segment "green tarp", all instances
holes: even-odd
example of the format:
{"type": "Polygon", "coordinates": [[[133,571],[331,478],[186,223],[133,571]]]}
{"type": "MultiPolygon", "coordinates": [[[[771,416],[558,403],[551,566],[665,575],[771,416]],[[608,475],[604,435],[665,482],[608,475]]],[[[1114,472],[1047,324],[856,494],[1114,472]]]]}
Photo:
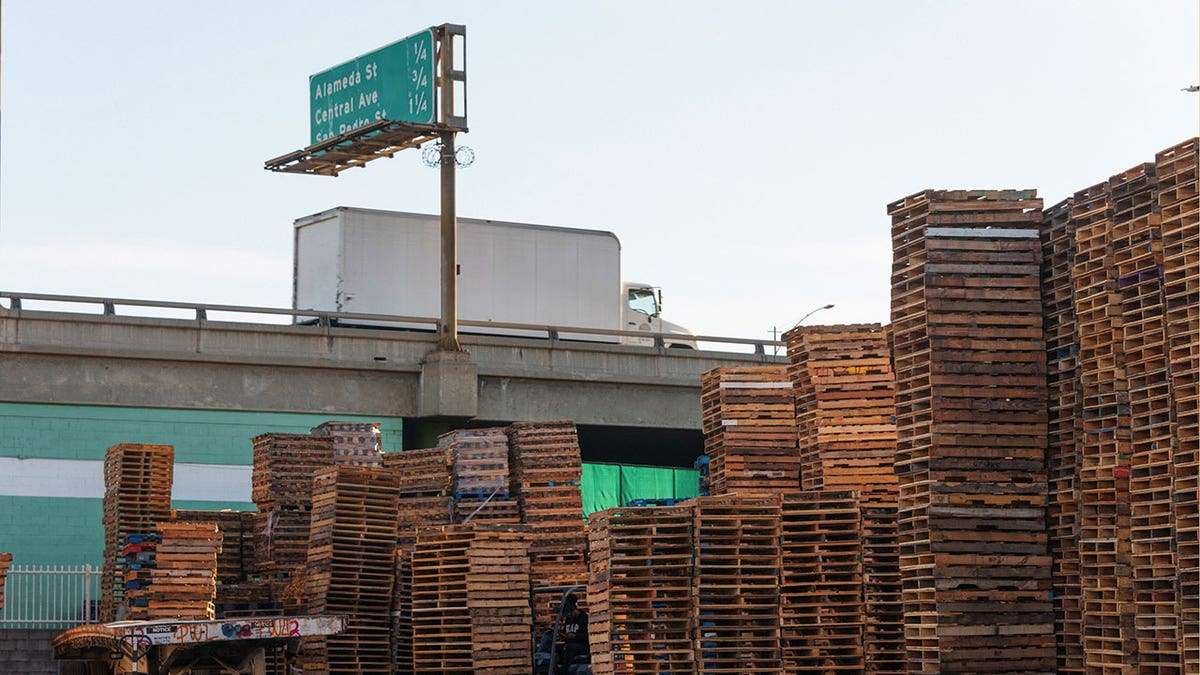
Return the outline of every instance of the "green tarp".
{"type": "Polygon", "coordinates": [[[640,499],[684,499],[696,496],[699,490],[698,471],[691,469],[684,469],[589,463],[583,463],[581,488],[584,513],[588,514],[605,509],[624,505],[630,501],[640,499]]]}

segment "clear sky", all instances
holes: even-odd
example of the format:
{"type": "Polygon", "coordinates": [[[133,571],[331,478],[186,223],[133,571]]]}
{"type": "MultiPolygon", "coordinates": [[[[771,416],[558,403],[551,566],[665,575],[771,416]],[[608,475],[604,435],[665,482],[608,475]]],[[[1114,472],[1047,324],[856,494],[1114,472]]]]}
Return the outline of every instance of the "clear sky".
{"type": "Polygon", "coordinates": [[[308,75],[428,26],[445,22],[466,24],[470,132],[460,139],[477,152],[476,164],[460,174],[459,215],[614,231],[623,244],[623,277],[664,287],[666,316],[699,333],[764,337],[825,302],[838,305],[809,322],[888,321],[890,249],[885,203],[925,188],[1037,188],[1049,205],[1197,133],[1199,96],[1179,89],[1200,82],[1196,0],[724,2],[510,2],[288,1],[122,2],[4,0],[0,70],[0,289],[286,307],[291,301],[292,221],[337,205],[437,213],[438,175],[411,152],[335,178],[271,174],[262,161],[308,144],[308,75]]]}

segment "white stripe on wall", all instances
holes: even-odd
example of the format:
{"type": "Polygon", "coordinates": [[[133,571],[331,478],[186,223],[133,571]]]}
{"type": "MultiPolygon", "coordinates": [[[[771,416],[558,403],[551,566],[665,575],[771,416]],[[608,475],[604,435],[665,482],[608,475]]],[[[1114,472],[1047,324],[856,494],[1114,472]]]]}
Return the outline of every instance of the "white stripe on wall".
{"type": "MultiPolygon", "coordinates": [[[[103,462],[98,460],[77,460],[0,457],[0,496],[102,498],[104,494],[103,462]]],[[[251,465],[241,465],[176,463],[174,469],[173,499],[224,502],[251,502],[251,465]]]]}

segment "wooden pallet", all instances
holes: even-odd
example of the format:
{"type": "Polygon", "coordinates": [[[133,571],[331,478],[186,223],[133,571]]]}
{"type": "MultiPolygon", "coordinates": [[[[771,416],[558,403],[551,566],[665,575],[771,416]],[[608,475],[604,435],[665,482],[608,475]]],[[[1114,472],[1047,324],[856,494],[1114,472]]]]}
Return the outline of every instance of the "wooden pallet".
{"type": "Polygon", "coordinates": [[[1047,525],[1049,550],[1052,557],[1052,577],[1058,673],[1084,673],[1082,634],[1079,534],[1081,526],[1079,509],[1081,456],[1079,450],[1082,433],[1082,395],[1079,389],[1079,341],[1072,273],[1075,261],[1075,221],[1071,219],[1072,197],[1046,209],[1041,232],[1042,250],[1042,298],[1047,359],[1048,413],[1047,467],[1048,479],[1047,525]]]}
{"type": "Polygon", "coordinates": [[[1108,181],[1075,193],[1071,214],[1076,230],[1076,257],[1072,273],[1079,338],[1080,410],[1082,436],[1080,440],[1080,566],[1082,637],[1085,669],[1097,672],[1119,671],[1136,664],[1137,648],[1134,632],[1135,612],[1130,574],[1130,433],[1121,305],[1116,283],[1113,217],[1114,198],[1108,181]]]}
{"type": "Polygon", "coordinates": [[[395,577],[392,600],[391,615],[391,638],[392,662],[398,675],[414,675],[413,662],[413,621],[412,604],[413,600],[412,573],[412,548],[397,549],[394,569],[395,577]]]}
{"type": "Polygon", "coordinates": [[[1176,536],[1176,558],[1179,576],[1180,632],[1184,672],[1200,672],[1200,338],[1200,153],[1200,139],[1193,138],[1156,154],[1156,172],[1162,245],[1163,269],[1162,291],[1165,305],[1166,347],[1170,371],[1174,430],[1172,456],[1174,471],[1172,478],[1173,514],[1176,536]]]}
{"type": "Polygon", "coordinates": [[[781,575],[780,618],[782,666],[787,673],[852,673],[865,671],[861,515],[854,492],[796,492],[783,495],[781,511],[781,575]]]}
{"type": "Polygon", "coordinates": [[[897,395],[900,561],[906,622],[906,644],[909,672],[978,672],[984,659],[989,670],[1044,672],[1053,670],[1056,661],[1045,518],[1046,372],[1039,277],[1041,204],[1034,191],[925,191],[889,205],[894,245],[892,319],[897,395]]]}
{"type": "Polygon", "coordinates": [[[240,583],[248,574],[247,558],[253,556],[253,552],[247,552],[244,535],[245,524],[252,522],[249,516],[251,512],[241,512],[230,510],[188,510],[180,509],[173,511],[173,522],[182,523],[214,523],[221,534],[221,546],[218,554],[216,578],[219,585],[240,583]]]}
{"type": "Polygon", "coordinates": [[[709,456],[710,488],[713,494],[763,492],[768,494],[799,487],[800,464],[796,446],[795,412],[793,394],[785,366],[750,366],[746,367],[718,367],[702,374],[701,385],[702,428],[705,435],[705,453],[709,456]]]}
{"type": "Polygon", "coordinates": [[[315,474],[334,465],[334,438],[330,436],[272,433],[256,436],[253,441],[252,499],[260,510],[307,510],[312,498],[312,481],[315,474]]]}
{"type": "Polygon", "coordinates": [[[697,497],[693,502],[693,547],[694,569],[692,580],[693,613],[695,624],[695,660],[697,673],[782,673],[779,650],[780,501],[778,497],[743,497],[736,495],[697,497]]]}
{"type": "Polygon", "coordinates": [[[362,422],[328,421],[312,429],[310,433],[316,436],[332,436],[335,463],[362,466],[378,467],[383,465],[382,456],[383,450],[378,422],[362,422]]]}
{"type": "Polygon", "coordinates": [[[106,450],[104,464],[105,491],[102,508],[105,543],[101,584],[100,613],[101,621],[111,621],[128,615],[131,602],[136,598],[139,606],[134,615],[144,615],[144,594],[140,588],[127,588],[125,576],[129,569],[122,551],[130,535],[154,532],[157,523],[169,520],[171,512],[170,504],[173,481],[174,447],[170,446],[125,443],[112,446],[106,450]]]}
{"type": "Polygon", "coordinates": [[[304,641],[306,669],[320,669],[323,661],[329,672],[388,673],[391,667],[391,618],[397,530],[396,516],[399,499],[399,478],[395,471],[381,468],[341,465],[316,475],[313,486],[311,531],[307,554],[305,612],[315,614],[345,614],[349,616],[348,628],[340,634],[304,641]]]}
{"type": "Polygon", "coordinates": [[[789,374],[794,384],[803,489],[811,491],[857,490],[864,524],[863,555],[863,602],[865,607],[864,662],[867,673],[897,673],[905,671],[903,612],[900,595],[899,545],[897,528],[898,484],[893,465],[896,451],[895,384],[887,335],[880,324],[797,327],[782,337],[788,346],[789,374]]]}
{"type": "Polygon", "coordinates": [[[446,496],[453,494],[451,482],[451,454],[447,448],[438,447],[426,449],[416,449],[385,453],[383,457],[383,466],[395,470],[399,477],[401,494],[407,497],[423,497],[446,496]]]}
{"type": "Polygon", "coordinates": [[[222,545],[222,535],[215,522],[165,522],[157,524],[157,530],[163,539],[156,547],[154,567],[151,571],[150,597],[146,618],[150,620],[174,619],[187,620],[210,620],[215,618],[216,580],[219,553],[222,545]]]}
{"type": "Polygon", "coordinates": [[[495,494],[502,499],[506,499],[510,488],[510,478],[508,462],[508,442],[504,428],[485,428],[452,431],[438,438],[438,446],[449,451],[451,462],[451,492],[456,496],[471,496],[482,498],[495,494]]]}
{"type": "Polygon", "coordinates": [[[1171,376],[1166,331],[1161,230],[1155,164],[1143,164],[1110,178],[1115,276],[1121,311],[1121,343],[1129,400],[1130,454],[1129,497],[1130,560],[1133,577],[1133,631],[1139,668],[1158,673],[1182,673],[1179,617],[1181,608],[1179,599],[1172,483],[1174,468],[1171,376]]]}
{"type": "Polygon", "coordinates": [[[523,675],[531,670],[531,631],[528,547],[529,530],[522,526],[470,523],[421,529],[412,556],[412,647],[414,671],[420,673],[484,672],[505,675],[523,675]]]}
{"type": "Polygon", "coordinates": [[[590,614],[589,631],[593,672],[597,675],[610,675],[614,673],[695,673],[695,647],[692,636],[693,514],[690,504],[665,507],[630,507],[611,509],[591,514],[589,531],[589,565],[588,602],[590,614]]]}
{"type": "MultiPolygon", "coordinates": [[[[531,583],[534,588],[553,586],[585,586],[587,582],[587,540],[580,488],[582,473],[581,451],[576,427],[570,420],[513,423],[507,429],[513,494],[520,504],[521,519],[533,532],[530,543],[531,583]]],[[[535,596],[534,623],[547,627],[553,620],[559,599],[550,595],[535,596]]]]}

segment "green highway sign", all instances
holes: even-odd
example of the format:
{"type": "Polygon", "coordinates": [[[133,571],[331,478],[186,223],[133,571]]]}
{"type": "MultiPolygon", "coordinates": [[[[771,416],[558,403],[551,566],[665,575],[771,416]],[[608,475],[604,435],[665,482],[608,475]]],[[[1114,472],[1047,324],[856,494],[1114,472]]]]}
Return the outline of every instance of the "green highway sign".
{"type": "Polygon", "coordinates": [[[316,143],[380,120],[389,120],[422,124],[435,124],[435,88],[434,29],[430,28],[334,67],[310,76],[311,143],[316,143]]]}

